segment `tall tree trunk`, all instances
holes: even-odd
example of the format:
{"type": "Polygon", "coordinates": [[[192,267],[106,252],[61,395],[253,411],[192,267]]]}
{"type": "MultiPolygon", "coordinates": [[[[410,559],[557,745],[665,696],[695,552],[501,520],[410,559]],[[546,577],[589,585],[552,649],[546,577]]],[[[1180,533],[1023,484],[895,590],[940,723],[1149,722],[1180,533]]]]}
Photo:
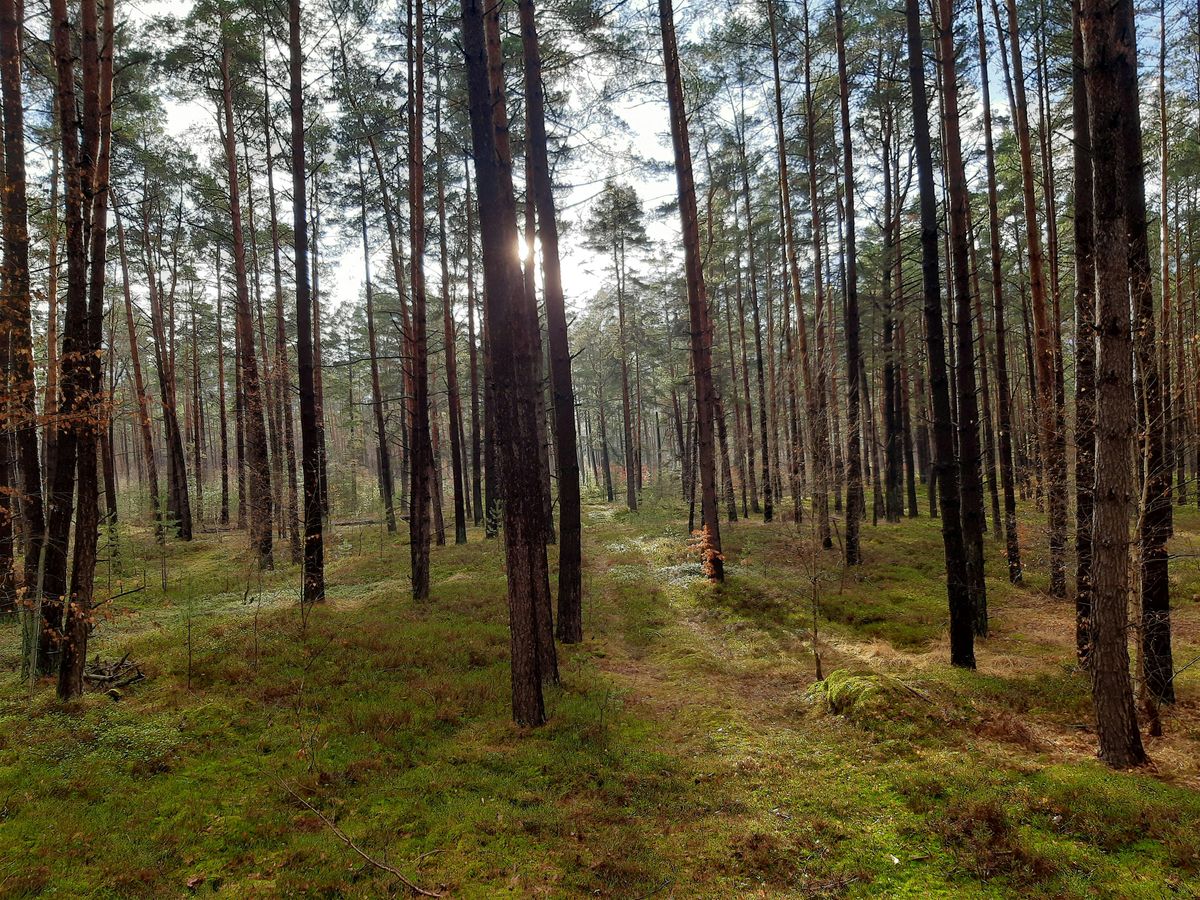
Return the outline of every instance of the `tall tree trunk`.
{"type": "Polygon", "coordinates": [[[631,403],[629,385],[628,360],[629,355],[626,330],[625,298],[624,285],[626,275],[623,248],[619,237],[613,247],[613,259],[616,277],[616,291],[618,311],[618,344],[621,378],[622,422],[622,443],[624,458],[626,489],[626,505],[629,510],[636,511],[638,507],[636,486],[633,437],[631,421],[631,403]]]}
{"type": "Polygon", "coordinates": [[[437,86],[435,92],[435,144],[437,195],[437,208],[439,231],[439,252],[441,271],[441,290],[442,320],[448,402],[452,484],[455,519],[455,544],[467,543],[467,532],[463,477],[463,450],[460,437],[460,397],[457,370],[457,338],[451,302],[446,215],[444,158],[442,147],[442,99],[440,58],[435,58],[437,86]]]}
{"type": "Polygon", "coordinates": [[[203,518],[202,423],[202,415],[200,385],[199,344],[196,310],[196,298],[189,288],[189,302],[192,345],[191,350],[192,374],[192,432],[193,466],[195,482],[195,517],[202,522],[203,518]]]}
{"type": "Polygon", "coordinates": [[[961,520],[968,582],[974,616],[975,634],[986,637],[988,629],[983,547],[983,536],[986,526],[980,465],[979,417],[975,373],[975,345],[972,325],[974,317],[971,287],[969,199],[959,132],[958,88],[954,44],[954,10],[952,0],[940,0],[939,41],[945,141],[943,152],[950,206],[948,213],[952,259],[958,365],[955,372],[958,386],[957,423],[961,520]]]}
{"type": "Polygon", "coordinates": [[[892,172],[894,123],[894,109],[889,105],[881,108],[883,204],[882,241],[882,302],[884,317],[883,338],[884,360],[882,401],[885,438],[885,514],[888,522],[898,522],[903,514],[903,477],[900,366],[900,360],[897,348],[897,321],[893,284],[896,266],[897,236],[893,227],[896,207],[892,172]]]}
{"type": "MultiPolygon", "coordinates": [[[[795,224],[789,224],[785,236],[790,233],[788,262],[791,273],[797,325],[798,345],[804,374],[813,475],[813,510],[817,518],[822,546],[826,549],[832,548],[832,534],[829,522],[828,491],[833,487],[840,503],[840,485],[836,484],[837,467],[830,449],[829,373],[825,359],[826,307],[823,238],[823,219],[819,194],[815,136],[816,118],[812,85],[812,65],[811,26],[807,2],[802,6],[805,23],[804,45],[806,126],[805,131],[811,216],[815,304],[816,352],[817,363],[815,369],[809,363],[806,319],[802,304],[798,265],[795,259],[795,224]]],[[[781,179],[784,183],[785,222],[793,215],[787,198],[786,145],[780,144],[781,179]]],[[[778,128],[781,142],[785,134],[779,85],[776,89],[778,128]]],[[[774,0],[768,0],[768,12],[773,16],[774,0]]]]}
{"type": "Polygon", "coordinates": [[[1026,243],[1028,247],[1030,284],[1036,349],[1038,412],[1040,423],[1041,445],[1049,510],[1050,590],[1054,597],[1066,596],[1066,531],[1067,527],[1065,446],[1059,427],[1060,415],[1055,387],[1055,345],[1047,303],[1043,256],[1036,200],[1032,157],[1016,0],[1007,0],[1009,32],[1011,47],[1015,124],[1022,168],[1022,180],[1026,243]]]}
{"type": "Polygon", "coordinates": [[[219,525],[226,526],[229,522],[229,466],[225,366],[225,339],[223,319],[224,313],[223,281],[221,263],[221,252],[218,246],[214,273],[217,291],[216,302],[216,326],[218,409],[220,448],[220,494],[219,525]]]}
{"type": "Polygon", "coordinates": [[[581,509],[578,454],[574,418],[574,395],[558,242],[558,230],[549,166],[544,114],[544,102],[540,57],[533,0],[518,0],[524,55],[526,112],[534,196],[537,209],[551,369],[551,385],[558,481],[559,527],[558,614],[557,635],[565,644],[582,641],[581,532],[581,509]]]}
{"type": "Polygon", "coordinates": [[[1004,527],[1009,578],[1013,584],[1021,583],[1022,571],[1016,515],[1015,481],[1013,460],[1011,394],[1009,385],[1005,309],[997,183],[988,69],[988,59],[982,0],[976,0],[976,22],[978,35],[981,82],[989,222],[991,278],[995,340],[997,395],[998,441],[1001,485],[1004,497],[1004,527]]]}
{"type": "MultiPolygon", "coordinates": [[[[28,219],[21,70],[22,4],[17,0],[0,0],[0,93],[4,108],[3,139],[5,186],[3,233],[3,274],[0,278],[0,312],[3,316],[4,334],[0,336],[9,354],[10,392],[9,420],[16,437],[21,509],[25,533],[24,584],[27,601],[34,603],[45,532],[41,463],[37,435],[37,395],[32,341],[28,219]]],[[[56,267],[55,253],[57,205],[57,148],[55,144],[51,192],[52,236],[50,266],[56,267]]],[[[47,339],[49,349],[55,338],[48,334],[47,339]]],[[[53,358],[48,364],[51,370],[58,364],[53,358]]]]}
{"type": "MultiPolygon", "coordinates": [[[[769,411],[765,362],[763,347],[763,330],[759,296],[755,231],[745,134],[746,122],[744,99],[737,130],[742,199],[746,220],[749,286],[753,324],[756,376],[758,395],[759,432],[762,466],[761,482],[763,499],[762,506],[764,522],[772,522],[774,513],[774,495],[770,448],[768,415],[769,411]]],[[[747,382],[746,397],[748,418],[750,414],[750,400],[749,387],[747,382]]],[[[744,314],[742,322],[744,344],[744,314]]],[[[773,374],[770,383],[774,387],[773,374]]]]}
{"type": "MultiPolygon", "coordinates": [[[[91,630],[99,518],[97,455],[100,434],[106,429],[109,411],[102,395],[102,344],[111,133],[114,16],[112,3],[105,4],[103,30],[99,27],[95,0],[83,0],[81,7],[82,112],[81,127],[80,182],[86,205],[82,216],[90,245],[87,255],[87,307],[81,346],[83,359],[78,370],[80,397],[87,405],[85,413],[71,425],[78,433],[77,505],[71,575],[71,596],[65,612],[57,694],[62,701],[82,695],[88,638],[91,630]]],[[[66,29],[55,28],[55,52],[59,77],[72,76],[70,64],[63,66],[61,60],[69,51],[66,29]]],[[[57,23],[60,1],[55,0],[51,13],[57,23]]]]}
{"type": "Polygon", "coordinates": [[[934,184],[919,4],[917,0],[906,0],[907,43],[913,110],[914,149],[917,160],[921,216],[922,269],[927,356],[932,398],[935,454],[934,468],[940,500],[950,616],[951,661],[953,665],[974,668],[973,604],[967,577],[966,555],[963,539],[957,466],[954,451],[954,438],[941,309],[936,199],[934,184]]]}
{"type": "Polygon", "coordinates": [[[249,499],[250,541],[260,568],[273,568],[272,505],[270,468],[267,454],[267,440],[263,416],[263,399],[255,350],[254,328],[250,304],[243,233],[233,112],[231,64],[232,50],[228,43],[223,43],[220,60],[225,152],[232,228],[236,286],[236,323],[239,339],[239,367],[244,395],[244,423],[249,499]]]}
{"type": "Polygon", "coordinates": [[[540,620],[549,609],[548,582],[537,443],[530,335],[526,334],[528,317],[523,315],[524,291],[519,262],[511,247],[518,232],[504,93],[494,88],[503,85],[503,64],[499,52],[499,9],[484,10],[483,0],[462,0],[462,37],[466,60],[470,118],[478,193],[492,373],[496,382],[495,400],[500,409],[494,419],[497,435],[496,449],[503,467],[505,539],[511,643],[513,717],[518,724],[535,727],[545,721],[541,682],[558,674],[543,670],[544,652],[540,635],[553,624],[540,620]]]}
{"type": "Polygon", "coordinates": [[[475,268],[474,202],[472,197],[469,161],[464,159],[467,271],[468,339],[468,355],[470,371],[471,418],[471,470],[473,519],[476,526],[483,524],[486,513],[482,488],[483,437],[479,410],[480,390],[475,321],[476,299],[475,268]]]}
{"type": "MultiPolygon", "coordinates": [[[[266,72],[264,67],[264,91],[265,153],[272,249],[272,264],[275,292],[275,359],[273,369],[274,409],[281,422],[280,428],[286,467],[286,507],[282,511],[293,564],[300,564],[303,559],[298,520],[297,467],[293,421],[286,328],[284,313],[282,272],[279,229],[273,174],[273,137],[270,121],[270,108],[266,72]]],[[[300,207],[304,206],[306,194],[300,197],[300,207]]],[[[308,277],[306,259],[304,278],[308,277]]],[[[289,0],[289,8],[295,0],[289,0]]],[[[302,177],[301,190],[305,186],[302,177]]],[[[307,234],[303,241],[307,245],[307,234]]]]}
{"type": "MultiPolygon", "coordinates": [[[[289,81],[291,128],[291,159],[293,195],[293,229],[297,323],[297,349],[302,457],[304,531],[303,554],[303,600],[310,603],[323,601],[325,595],[323,537],[320,479],[321,427],[319,423],[319,401],[316,390],[313,345],[312,299],[309,280],[304,106],[300,0],[289,0],[289,81]]],[[[279,360],[286,360],[286,344],[280,344],[279,360]]],[[[290,464],[294,482],[294,448],[290,464]]],[[[281,370],[286,372],[286,362],[280,362],[281,370]]]]}
{"type": "Polygon", "coordinates": [[[319,280],[320,206],[318,173],[315,168],[311,176],[312,185],[313,227],[311,250],[311,292],[312,300],[314,393],[316,408],[316,420],[318,448],[320,504],[322,517],[327,521],[330,517],[330,507],[328,481],[328,455],[326,445],[326,429],[323,411],[323,396],[322,329],[319,280]]]}
{"type": "Polygon", "coordinates": [[[1134,704],[1128,655],[1129,521],[1133,510],[1132,443],[1138,417],[1133,399],[1133,360],[1127,203],[1115,187],[1129,179],[1127,97],[1138,90],[1131,0],[1081,0],[1080,29],[1082,33],[1093,166],[1098,353],[1096,378],[1098,407],[1105,414],[1097,417],[1095,505],[1093,533],[1092,602],[1092,647],[1089,655],[1100,758],[1112,767],[1136,766],[1146,761],[1134,704]]]}
{"type": "Polygon", "coordinates": [[[847,565],[859,565],[862,561],[859,534],[860,520],[863,514],[861,447],[860,378],[862,369],[857,269],[854,164],[849,100],[850,90],[846,62],[844,14],[841,0],[835,0],[835,22],[839,77],[845,201],[845,323],[848,397],[847,416],[847,498],[845,529],[845,558],[847,565]]]}
{"type": "Polygon", "coordinates": [[[410,443],[410,513],[409,524],[413,598],[419,600],[428,599],[430,590],[430,509],[433,485],[433,455],[430,430],[430,404],[424,264],[425,240],[425,198],[423,128],[424,108],[424,27],[423,0],[409,0],[408,45],[408,111],[409,151],[410,266],[412,301],[412,329],[408,332],[413,385],[410,443]]]}
{"type": "Polygon", "coordinates": [[[1121,98],[1124,108],[1122,128],[1125,167],[1121,195],[1125,200],[1130,262],[1131,293],[1135,319],[1134,339],[1141,398],[1140,446],[1145,475],[1139,533],[1141,572],[1141,664],[1146,692],[1154,701],[1171,703],[1175,700],[1171,643],[1169,561],[1166,545],[1172,531],[1171,463],[1164,444],[1165,414],[1154,306],[1152,266],[1149,251],[1144,162],[1136,65],[1136,33],[1132,7],[1123,3],[1117,7],[1127,13],[1129,21],[1118,25],[1124,28],[1134,72],[1129,82],[1121,82],[1121,98]]]}
{"type": "Polygon", "coordinates": [[[1093,161],[1081,20],[1081,0],[1072,3],[1073,33],[1073,84],[1074,211],[1076,344],[1075,433],[1076,439],[1076,643],[1077,657],[1081,665],[1088,665],[1092,640],[1093,549],[1092,532],[1094,527],[1097,418],[1096,393],[1096,259],[1095,254],[1093,161]]]}
{"type": "Polygon", "coordinates": [[[706,573],[713,581],[723,581],[724,574],[717,499],[716,466],[712,428],[717,401],[713,383],[712,360],[712,342],[713,334],[705,288],[698,225],[698,216],[683,88],[671,0],[658,0],[659,13],[684,250],[691,337],[691,354],[697,406],[697,423],[706,573]]]}
{"type": "Polygon", "coordinates": [[[143,378],[134,311],[131,294],[128,258],[122,217],[118,212],[116,222],[128,335],[130,357],[137,408],[137,417],[147,469],[148,488],[155,525],[156,538],[161,543],[165,538],[162,522],[162,512],[158,482],[157,462],[154,450],[149,404],[143,378]]]}
{"type": "Polygon", "coordinates": [[[151,241],[150,198],[145,198],[142,207],[142,227],[143,249],[151,314],[151,324],[155,350],[155,364],[162,403],[162,415],[167,466],[167,518],[173,522],[178,538],[190,541],[192,524],[182,432],[179,426],[175,374],[163,307],[162,286],[159,281],[156,254],[151,241]]]}
{"type": "Polygon", "coordinates": [[[378,355],[378,344],[375,323],[373,291],[370,263],[366,207],[366,185],[360,153],[358,160],[360,219],[364,265],[364,285],[366,301],[366,318],[372,395],[371,399],[376,438],[376,461],[380,499],[383,507],[386,526],[389,533],[396,532],[396,520],[394,502],[394,484],[386,433],[383,400],[381,388],[378,355]]]}

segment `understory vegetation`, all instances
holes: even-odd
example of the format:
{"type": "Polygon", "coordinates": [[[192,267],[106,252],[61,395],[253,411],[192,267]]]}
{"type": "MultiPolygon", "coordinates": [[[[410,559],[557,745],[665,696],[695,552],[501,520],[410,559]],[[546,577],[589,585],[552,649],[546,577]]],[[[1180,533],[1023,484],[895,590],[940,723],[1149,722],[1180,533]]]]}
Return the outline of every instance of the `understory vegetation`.
{"type": "MultiPolygon", "coordinates": [[[[326,603],[300,609],[298,566],[260,574],[238,532],[210,531],[160,549],[149,532],[124,528],[97,575],[114,596],[89,647],[93,657],[136,660],[146,680],[61,705],[48,682],[31,686],[7,675],[0,690],[0,896],[378,896],[407,891],[388,865],[425,890],[457,896],[1076,896],[1159,897],[1200,892],[1200,856],[1193,828],[1200,815],[1200,667],[1184,668],[1200,651],[1199,514],[1181,509],[1172,545],[1179,702],[1163,710],[1164,737],[1147,739],[1151,768],[1113,773],[1096,760],[1088,677],[1075,666],[1072,605],[1049,598],[1035,577],[1023,588],[1007,583],[1001,546],[987,544],[992,636],[979,643],[977,672],[947,665],[946,610],[938,522],[927,518],[864,529],[862,570],[841,568],[836,553],[816,551],[808,528],[743,520],[724,529],[726,582],[708,583],[678,524],[687,512],[675,499],[648,494],[637,515],[585,500],[584,643],[561,649],[562,686],[547,689],[547,726],[522,730],[509,717],[508,631],[502,542],[477,540],[433,553],[429,602],[411,600],[406,538],[370,525],[338,527],[328,541],[326,603]],[[815,680],[814,629],[824,680],[815,680]]],[[[20,667],[20,630],[12,623],[0,630],[0,670],[20,667]]]]}

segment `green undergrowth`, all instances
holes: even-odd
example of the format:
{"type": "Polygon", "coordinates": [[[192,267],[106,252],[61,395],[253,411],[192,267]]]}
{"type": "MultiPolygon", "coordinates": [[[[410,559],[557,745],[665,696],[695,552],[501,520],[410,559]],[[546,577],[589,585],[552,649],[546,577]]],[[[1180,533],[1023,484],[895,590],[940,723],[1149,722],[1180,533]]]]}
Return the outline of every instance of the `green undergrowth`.
{"type": "MultiPolygon", "coordinates": [[[[687,509],[649,493],[638,515],[590,502],[585,511],[585,643],[560,649],[561,685],[547,690],[548,725],[520,730],[509,722],[508,641],[502,546],[472,531],[468,546],[434,548],[432,601],[417,606],[409,596],[407,543],[372,526],[340,527],[328,542],[328,603],[303,613],[297,606],[298,573],[280,543],[278,570],[261,576],[247,561],[237,532],[208,532],[160,551],[148,533],[125,529],[100,578],[115,595],[93,638],[92,652],[107,660],[129,653],[148,676],[113,699],[99,692],[62,707],[47,682],[30,689],[18,681],[19,639],[15,625],[0,628],[0,896],[176,897],[383,896],[405,892],[396,877],[354,853],[330,825],[369,856],[430,890],[463,897],[838,896],[1194,896],[1200,889],[1194,822],[1200,820],[1200,797],[1181,776],[1110,772],[1063,742],[1090,722],[1087,683],[1060,646],[1013,611],[1053,602],[1008,584],[998,544],[989,543],[989,588],[995,619],[979,672],[953,671],[941,661],[946,617],[938,522],[925,519],[863,529],[867,564],[860,573],[843,571],[836,552],[815,551],[809,524],[722,523],[728,581],[719,588],[705,583],[681,526],[687,509]]],[[[1179,590],[1200,589],[1198,573],[1176,566],[1179,590]]],[[[1200,683],[1180,677],[1181,706],[1195,703],[1200,683]]],[[[1182,635],[1196,633],[1191,605],[1176,614],[1182,635]]],[[[1181,516],[1180,541],[1200,519],[1181,516]]]]}

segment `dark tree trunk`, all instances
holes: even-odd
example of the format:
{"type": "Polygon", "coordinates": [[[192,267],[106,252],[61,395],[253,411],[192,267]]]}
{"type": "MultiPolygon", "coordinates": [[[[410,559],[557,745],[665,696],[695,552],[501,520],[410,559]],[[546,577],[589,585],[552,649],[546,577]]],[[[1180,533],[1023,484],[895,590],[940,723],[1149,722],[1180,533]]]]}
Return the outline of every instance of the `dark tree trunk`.
{"type": "Polygon", "coordinates": [[[474,203],[471,193],[470,166],[464,159],[467,265],[468,341],[468,353],[470,372],[471,418],[471,472],[473,521],[476,526],[483,524],[485,513],[482,489],[482,449],[483,437],[480,424],[478,354],[476,342],[475,313],[476,309],[474,203]]]}
{"type": "Polygon", "coordinates": [[[433,456],[430,428],[429,374],[424,265],[425,239],[425,207],[423,121],[424,115],[423,0],[409,0],[408,51],[409,100],[408,107],[409,152],[410,266],[412,301],[412,326],[408,333],[413,387],[410,427],[410,511],[409,524],[413,598],[419,600],[428,599],[430,590],[430,512],[433,484],[433,456]]]}
{"type": "Polygon", "coordinates": [[[1092,580],[1096,461],[1096,261],[1095,254],[1093,161],[1079,0],[1072,3],[1073,25],[1073,84],[1074,211],[1076,343],[1075,435],[1076,439],[1076,641],[1077,657],[1081,665],[1088,666],[1092,640],[1092,580]]]}
{"type": "Polygon", "coordinates": [[[505,537],[511,646],[513,717],[518,724],[535,727],[545,721],[541,681],[557,677],[557,672],[543,669],[546,649],[542,636],[553,624],[540,619],[549,611],[548,569],[545,550],[535,416],[535,386],[532,382],[532,336],[528,334],[523,281],[518,259],[511,249],[518,231],[506,108],[503,90],[503,62],[499,54],[499,9],[484,10],[482,0],[462,0],[462,29],[479,206],[492,374],[496,383],[493,396],[499,408],[493,419],[497,434],[496,449],[503,468],[505,537]]]}
{"type": "Polygon", "coordinates": [[[179,427],[175,372],[172,361],[174,355],[170,348],[163,309],[162,286],[159,282],[154,250],[151,243],[151,223],[149,199],[144,199],[142,213],[142,236],[155,351],[155,361],[162,401],[162,414],[164,434],[164,448],[167,459],[167,518],[173,522],[178,538],[190,541],[192,523],[182,431],[179,427]]]}
{"type": "Polygon", "coordinates": [[[1171,643],[1169,561],[1166,545],[1172,530],[1171,478],[1172,467],[1164,439],[1165,424],[1164,395],[1159,362],[1160,346],[1156,328],[1152,268],[1149,250],[1144,161],[1136,64],[1136,33],[1132,4],[1120,3],[1117,8],[1128,16],[1128,22],[1118,23],[1128,41],[1129,63],[1135,67],[1131,79],[1120,84],[1123,107],[1124,176],[1120,183],[1125,203],[1129,245],[1131,293],[1134,311],[1134,340],[1141,400],[1139,425],[1141,460],[1145,479],[1139,531],[1141,574],[1141,664],[1145,690],[1154,701],[1171,703],[1175,700],[1171,643]]]}
{"type": "Polygon", "coordinates": [[[952,264],[958,363],[955,373],[958,387],[957,426],[961,522],[967,575],[976,635],[986,636],[988,630],[983,545],[986,522],[980,466],[979,416],[975,375],[975,344],[972,324],[974,316],[971,288],[969,196],[962,156],[959,128],[958,88],[954,41],[954,12],[952,0],[940,0],[939,41],[945,141],[943,152],[950,206],[948,213],[952,264]]]}
{"type": "MultiPolygon", "coordinates": [[[[303,600],[310,603],[323,601],[325,595],[323,537],[320,479],[321,471],[321,428],[319,422],[319,402],[316,390],[313,345],[312,299],[309,282],[304,103],[303,86],[300,0],[289,0],[289,80],[291,127],[291,152],[293,195],[293,229],[297,318],[297,348],[302,456],[304,530],[303,553],[303,600]]],[[[281,344],[279,354],[284,360],[286,346],[281,344]]]]}
{"type": "Polygon", "coordinates": [[[215,270],[215,276],[217,293],[216,302],[216,324],[218,409],[220,450],[220,496],[219,525],[226,526],[229,522],[229,466],[225,366],[225,357],[223,317],[224,313],[223,282],[221,263],[221,253],[218,247],[215,270]]]}
{"type": "Polygon", "coordinates": [[[565,644],[582,641],[581,532],[581,509],[578,454],[574,418],[574,395],[558,243],[558,231],[546,142],[541,64],[533,0],[520,0],[518,7],[520,12],[525,65],[525,91],[534,197],[537,207],[550,357],[559,506],[558,636],[565,644]]]}
{"type": "MultiPolygon", "coordinates": [[[[813,510],[817,518],[822,546],[827,550],[833,546],[829,515],[828,492],[833,487],[840,503],[840,490],[834,456],[830,449],[829,374],[825,357],[826,309],[822,207],[819,192],[815,134],[816,120],[811,71],[812,54],[810,13],[806,1],[803,6],[805,24],[804,58],[805,62],[805,100],[806,118],[805,141],[807,155],[809,195],[812,219],[812,239],[815,307],[816,353],[817,363],[815,368],[809,363],[806,318],[802,303],[798,264],[795,259],[795,226],[791,223],[786,232],[791,234],[789,257],[797,324],[798,348],[803,364],[813,476],[813,510]]],[[[781,163],[781,181],[784,185],[785,220],[793,215],[788,197],[786,166],[781,163]]],[[[781,137],[786,134],[776,86],[778,129],[781,137]]],[[[780,160],[786,160],[786,146],[781,146],[780,160]]],[[[772,13],[774,0],[769,0],[768,11],[772,13]]]]}
{"type": "MultiPolygon", "coordinates": [[[[21,70],[22,4],[16,0],[0,0],[0,93],[4,108],[3,151],[6,192],[3,205],[3,270],[0,281],[3,298],[0,304],[4,333],[1,337],[9,357],[9,402],[8,419],[16,438],[21,512],[25,531],[24,584],[28,603],[36,591],[45,532],[45,516],[37,433],[37,396],[33,365],[29,263],[29,244],[21,70]]],[[[53,176],[51,217],[57,216],[57,148],[53,176]]],[[[52,238],[51,267],[56,265],[52,238]]],[[[48,335],[48,344],[55,339],[48,335]]]]}
{"type": "Polygon", "coordinates": [[[441,68],[439,59],[436,72],[437,84],[435,106],[435,145],[437,192],[437,209],[439,229],[439,253],[441,269],[441,291],[442,319],[448,401],[452,484],[455,520],[455,544],[465,544],[467,540],[466,512],[464,492],[463,450],[460,431],[461,405],[457,369],[457,338],[451,303],[446,215],[444,159],[441,142],[442,132],[441,118],[442,113],[441,68]]]}
{"type": "Polygon", "coordinates": [[[1131,330],[1128,213],[1126,200],[1114,186],[1125,184],[1129,176],[1127,127],[1127,99],[1138,90],[1131,0],[1082,0],[1080,22],[1083,44],[1093,170],[1098,351],[1096,379],[1098,408],[1105,412],[1097,416],[1096,467],[1092,581],[1092,647],[1089,655],[1100,758],[1113,768],[1138,765],[1146,762],[1134,704],[1128,653],[1129,520],[1134,507],[1131,448],[1138,417],[1133,398],[1133,346],[1131,330]]]}
{"type": "Polygon", "coordinates": [[[950,617],[951,661],[953,665],[974,668],[973,604],[968,581],[961,520],[959,488],[942,319],[939,272],[936,197],[934,186],[919,3],[915,0],[906,0],[908,59],[913,108],[914,149],[917,160],[921,216],[922,267],[927,358],[932,398],[935,453],[934,469],[940,498],[950,617]]]}
{"type": "Polygon", "coordinates": [[[316,170],[312,175],[312,194],[314,219],[311,249],[313,346],[313,367],[319,464],[320,507],[323,519],[328,520],[330,516],[330,507],[328,481],[328,456],[326,446],[326,431],[323,408],[322,328],[319,281],[320,197],[316,170]]]}
{"type": "MultiPolygon", "coordinates": [[[[87,307],[80,349],[83,357],[77,372],[80,399],[87,404],[85,413],[70,425],[78,434],[77,505],[71,575],[71,596],[65,610],[57,695],[64,701],[82,695],[88,638],[93,624],[92,613],[99,519],[97,456],[100,434],[107,429],[107,410],[102,398],[102,340],[106,262],[113,65],[111,53],[114,30],[113,3],[105,6],[103,30],[98,29],[96,0],[82,0],[81,9],[82,110],[79,179],[85,204],[82,214],[91,248],[87,253],[87,307]]],[[[56,68],[60,77],[74,77],[66,58],[70,48],[64,13],[56,0],[50,11],[56,22],[55,39],[56,68]]],[[[64,135],[75,127],[64,122],[64,135]]]]}

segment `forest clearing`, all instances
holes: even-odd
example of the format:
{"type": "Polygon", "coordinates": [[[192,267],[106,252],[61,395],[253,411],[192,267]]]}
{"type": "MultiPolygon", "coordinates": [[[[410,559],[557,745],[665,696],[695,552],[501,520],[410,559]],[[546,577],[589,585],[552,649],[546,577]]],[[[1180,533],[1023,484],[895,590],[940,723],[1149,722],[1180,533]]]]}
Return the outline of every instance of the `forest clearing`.
{"type": "MultiPolygon", "coordinates": [[[[1008,587],[1000,553],[989,554],[989,586],[996,588],[994,627],[973,674],[946,664],[938,532],[932,520],[863,531],[871,562],[853,575],[828,562],[798,570],[808,536],[747,521],[727,531],[727,581],[707,586],[678,526],[680,504],[649,499],[636,518],[592,500],[585,506],[586,641],[563,655],[561,686],[548,694],[549,725],[532,732],[508,719],[506,615],[498,544],[476,541],[434,554],[434,606],[405,604],[404,543],[368,525],[337,530],[328,564],[328,603],[301,620],[294,577],[231,571],[222,550],[235,535],[205,534],[171,554],[169,602],[151,570],[139,599],[97,632],[96,652],[108,659],[131,653],[148,675],[115,702],[96,691],[65,712],[44,696],[31,715],[23,690],[6,684],[0,714],[3,810],[0,892],[154,896],[382,895],[403,889],[393,877],[359,858],[304,803],[310,803],[372,857],[395,866],[422,888],[458,896],[785,896],[1192,896],[1200,887],[1194,824],[1200,813],[1200,671],[1185,672],[1162,739],[1147,744],[1157,767],[1140,775],[1114,774],[1095,761],[1087,676],[1075,668],[1071,607],[1036,588],[1008,587]],[[817,579],[819,643],[828,689],[815,691],[810,617],[813,576],[817,579]]],[[[1200,603],[1189,599],[1174,619],[1183,654],[1200,655],[1200,603]]],[[[1200,562],[1181,564],[1176,589],[1190,599],[1200,588],[1200,562]]],[[[1200,515],[1188,514],[1176,544],[1200,548],[1200,515]]],[[[15,666],[18,647],[6,639],[0,663],[15,666]]]]}
{"type": "Polygon", "coordinates": [[[1091,897],[1200,896],[1200,3],[1120,0],[616,0],[0,0],[0,897],[1091,897]]]}

